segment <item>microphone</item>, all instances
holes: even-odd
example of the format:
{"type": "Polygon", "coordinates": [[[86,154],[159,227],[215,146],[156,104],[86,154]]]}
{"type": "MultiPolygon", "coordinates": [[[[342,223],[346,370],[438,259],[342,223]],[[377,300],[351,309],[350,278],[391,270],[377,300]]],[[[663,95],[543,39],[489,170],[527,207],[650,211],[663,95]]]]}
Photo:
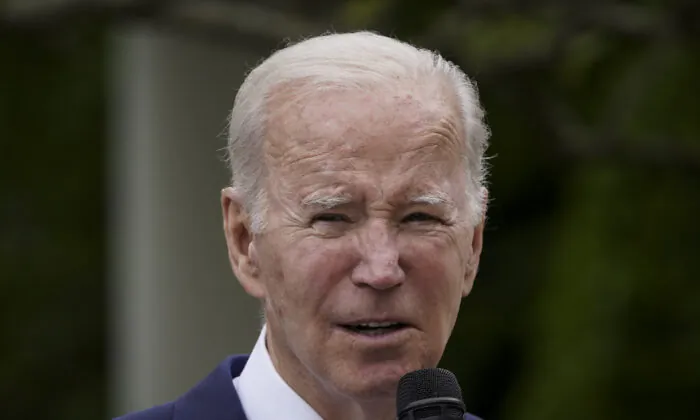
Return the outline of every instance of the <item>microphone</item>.
{"type": "Polygon", "coordinates": [[[462,391],[454,374],[446,369],[434,368],[416,370],[406,374],[399,380],[397,394],[397,420],[463,420],[466,410],[462,397],[462,391]]]}

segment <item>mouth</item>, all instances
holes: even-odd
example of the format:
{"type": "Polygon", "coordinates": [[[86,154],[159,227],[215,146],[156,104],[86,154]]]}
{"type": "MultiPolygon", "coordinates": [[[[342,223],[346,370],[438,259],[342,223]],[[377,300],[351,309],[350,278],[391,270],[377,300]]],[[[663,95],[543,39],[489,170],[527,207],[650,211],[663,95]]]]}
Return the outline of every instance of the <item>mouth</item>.
{"type": "Polygon", "coordinates": [[[340,327],[350,333],[370,337],[375,337],[387,335],[399,332],[410,327],[410,325],[402,322],[357,322],[359,323],[341,324],[340,327]]]}

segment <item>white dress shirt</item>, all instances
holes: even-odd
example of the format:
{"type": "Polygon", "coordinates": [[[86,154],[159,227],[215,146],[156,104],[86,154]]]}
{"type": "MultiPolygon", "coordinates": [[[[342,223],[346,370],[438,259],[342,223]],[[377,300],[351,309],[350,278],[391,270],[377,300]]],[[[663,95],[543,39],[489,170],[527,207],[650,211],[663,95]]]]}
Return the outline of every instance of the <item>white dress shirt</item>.
{"type": "Polygon", "coordinates": [[[248,420],[270,420],[282,418],[292,420],[323,420],[316,411],[291,388],[278,373],[273,364],[266,346],[266,326],[264,326],[249,358],[240,375],[232,380],[248,420]]]}

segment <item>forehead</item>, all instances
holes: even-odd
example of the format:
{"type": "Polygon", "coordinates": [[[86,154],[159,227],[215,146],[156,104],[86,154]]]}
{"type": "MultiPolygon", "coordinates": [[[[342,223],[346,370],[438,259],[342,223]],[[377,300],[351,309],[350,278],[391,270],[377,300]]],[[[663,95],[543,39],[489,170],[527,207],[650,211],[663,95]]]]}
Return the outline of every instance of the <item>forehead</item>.
{"type": "Polygon", "coordinates": [[[334,147],[346,145],[359,145],[373,139],[375,144],[398,146],[399,142],[391,141],[395,136],[403,136],[403,144],[432,130],[453,129],[448,135],[455,141],[461,137],[456,96],[440,92],[445,90],[428,85],[404,87],[400,85],[383,87],[353,88],[325,88],[315,89],[309,86],[284,85],[273,92],[267,106],[269,116],[267,141],[268,151],[274,153],[290,147],[305,146],[317,147],[321,146],[334,147]]]}
{"type": "Polygon", "coordinates": [[[304,95],[282,94],[272,103],[265,147],[266,162],[271,176],[284,183],[311,184],[310,188],[318,187],[325,183],[358,184],[361,180],[385,187],[386,182],[400,189],[426,189],[426,185],[441,184],[461,172],[462,162],[460,157],[463,152],[462,131],[455,104],[448,98],[418,89],[383,88],[368,90],[328,90],[304,95]]]}

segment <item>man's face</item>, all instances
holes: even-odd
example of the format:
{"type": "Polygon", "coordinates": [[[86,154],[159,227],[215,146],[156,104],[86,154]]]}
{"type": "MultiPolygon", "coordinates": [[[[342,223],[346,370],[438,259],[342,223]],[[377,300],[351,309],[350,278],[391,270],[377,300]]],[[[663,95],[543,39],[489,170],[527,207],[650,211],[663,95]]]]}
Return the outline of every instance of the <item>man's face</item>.
{"type": "Polygon", "coordinates": [[[427,92],[387,90],[381,93],[326,91],[272,115],[265,150],[267,169],[268,212],[265,232],[254,236],[249,248],[254,274],[238,274],[248,291],[264,300],[269,333],[267,345],[281,375],[352,398],[383,398],[394,394],[398,379],[406,372],[438,364],[456,320],[461,300],[471,289],[481,248],[482,225],[471,226],[467,203],[461,139],[463,129],[452,105],[429,97],[427,92]]]}

